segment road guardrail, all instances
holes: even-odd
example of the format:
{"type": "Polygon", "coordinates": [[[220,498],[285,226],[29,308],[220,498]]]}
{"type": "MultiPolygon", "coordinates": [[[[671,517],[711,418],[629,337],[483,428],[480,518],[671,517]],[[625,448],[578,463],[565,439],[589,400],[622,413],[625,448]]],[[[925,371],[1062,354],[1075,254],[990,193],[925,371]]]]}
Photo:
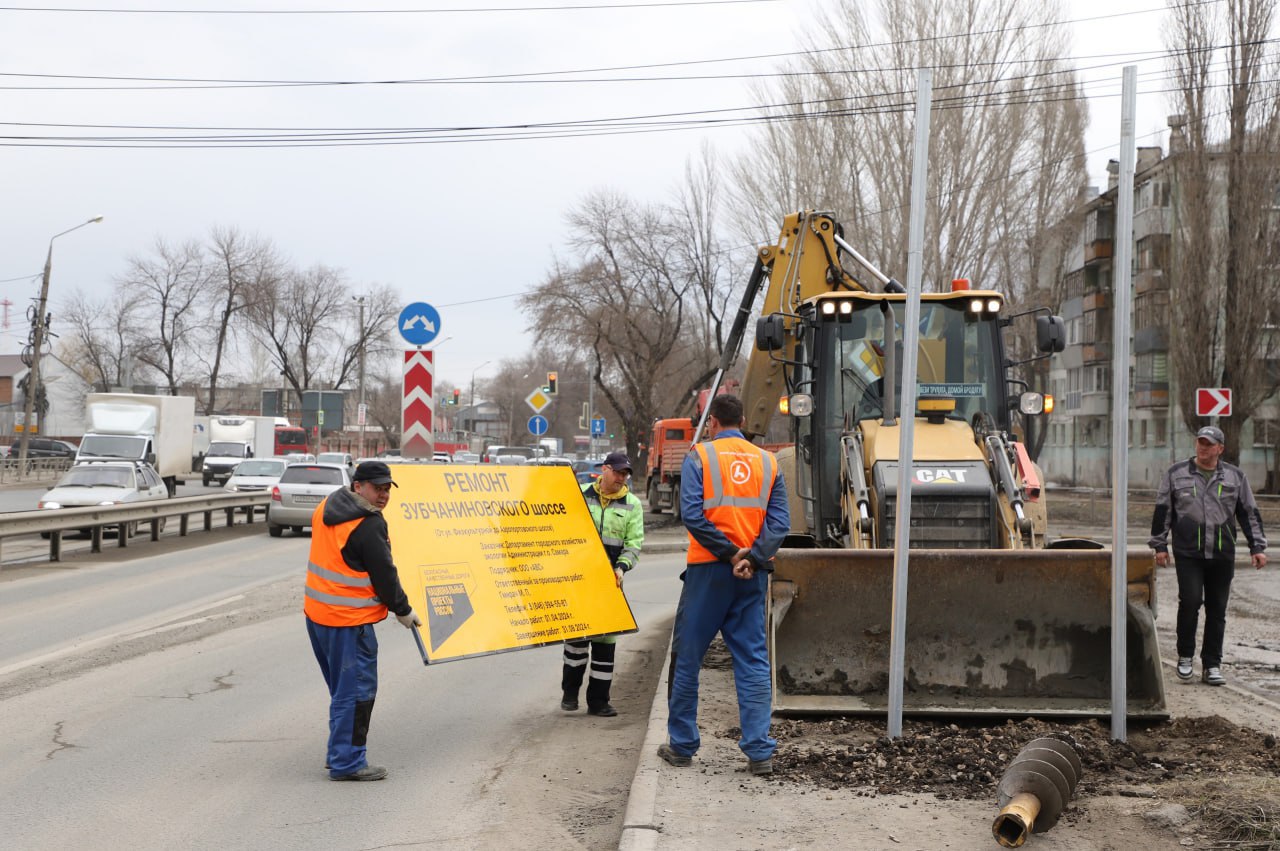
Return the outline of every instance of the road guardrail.
{"type": "Polygon", "coordinates": [[[221,492],[207,496],[182,497],[125,504],[0,513],[0,546],[6,538],[47,533],[50,544],[50,561],[61,561],[62,533],[69,531],[90,530],[92,540],[90,552],[101,552],[104,527],[114,526],[127,531],[117,533],[118,547],[128,547],[134,527],[148,526],[150,540],[158,541],[169,517],[178,517],[179,536],[186,536],[190,530],[192,516],[202,516],[204,532],[212,530],[214,512],[225,512],[227,526],[234,526],[236,513],[242,513],[246,523],[253,523],[257,508],[267,509],[271,501],[271,492],[231,493],[221,492]]]}

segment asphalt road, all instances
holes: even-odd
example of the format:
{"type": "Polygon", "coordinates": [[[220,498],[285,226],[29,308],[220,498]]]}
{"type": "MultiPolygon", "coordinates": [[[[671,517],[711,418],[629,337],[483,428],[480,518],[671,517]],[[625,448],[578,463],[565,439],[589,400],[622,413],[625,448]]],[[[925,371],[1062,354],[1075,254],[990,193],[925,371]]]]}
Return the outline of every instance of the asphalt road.
{"type": "Polygon", "coordinates": [[[371,760],[389,767],[389,779],[376,783],[332,783],[323,768],[328,698],[302,626],[301,588],[308,538],[270,539],[259,525],[211,534],[207,544],[171,541],[50,567],[7,569],[0,573],[0,619],[5,625],[0,657],[0,816],[6,848],[218,848],[523,847],[537,850],[615,846],[678,591],[681,554],[651,556],[628,579],[627,592],[641,632],[621,639],[615,701],[622,714],[613,720],[559,711],[559,645],[424,667],[409,634],[392,620],[379,626],[381,683],[370,738],[371,760]]]}

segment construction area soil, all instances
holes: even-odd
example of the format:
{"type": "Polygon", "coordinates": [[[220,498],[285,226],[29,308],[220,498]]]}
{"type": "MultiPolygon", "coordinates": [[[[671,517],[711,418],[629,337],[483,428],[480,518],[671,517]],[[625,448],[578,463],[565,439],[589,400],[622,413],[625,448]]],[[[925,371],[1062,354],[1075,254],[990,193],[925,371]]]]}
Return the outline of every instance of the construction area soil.
{"type": "MultiPolygon", "coordinates": [[[[885,718],[774,718],[773,733],[780,742],[771,778],[747,777],[736,744],[739,734],[728,651],[718,642],[705,660],[701,721],[705,744],[691,778],[688,771],[664,771],[662,781],[675,781],[659,798],[660,815],[668,820],[670,840],[680,835],[699,848],[716,835],[695,827],[696,812],[685,812],[680,797],[701,786],[735,809],[733,832],[718,847],[753,848],[825,847],[838,839],[843,847],[968,848],[997,847],[989,829],[997,811],[997,787],[1011,760],[1030,740],[1049,735],[1072,743],[1084,768],[1073,798],[1055,828],[1030,838],[1029,847],[1082,849],[1169,848],[1256,850],[1280,847],[1280,560],[1259,571],[1238,560],[1228,613],[1224,666],[1228,684],[1217,688],[1201,682],[1199,660],[1193,681],[1178,681],[1172,668],[1177,588],[1173,569],[1158,571],[1157,621],[1170,721],[1129,723],[1125,742],[1113,740],[1109,719],[1070,721],[1015,719],[976,722],[905,720],[902,738],[888,739],[885,718]]],[[[1074,523],[1070,534],[1110,535],[1096,526],[1098,505],[1064,504],[1056,504],[1074,523]]],[[[1130,542],[1145,538],[1145,521],[1136,516],[1129,529],[1130,542]]]]}

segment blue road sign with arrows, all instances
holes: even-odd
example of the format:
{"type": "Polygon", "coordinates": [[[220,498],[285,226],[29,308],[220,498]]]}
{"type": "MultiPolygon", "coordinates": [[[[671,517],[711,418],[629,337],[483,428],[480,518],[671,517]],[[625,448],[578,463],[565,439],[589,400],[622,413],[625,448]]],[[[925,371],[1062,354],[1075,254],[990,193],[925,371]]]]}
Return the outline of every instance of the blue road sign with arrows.
{"type": "Polygon", "coordinates": [[[406,306],[399,315],[397,325],[400,335],[412,346],[423,346],[435,339],[439,333],[441,323],[440,316],[435,308],[425,302],[415,302],[406,306]]]}
{"type": "Polygon", "coordinates": [[[596,436],[601,436],[605,434],[605,428],[606,420],[602,417],[598,417],[591,420],[591,435],[596,436]]]}
{"type": "Polygon", "coordinates": [[[531,434],[538,436],[545,434],[547,432],[549,424],[547,418],[541,415],[533,415],[528,421],[528,429],[531,434]]]}

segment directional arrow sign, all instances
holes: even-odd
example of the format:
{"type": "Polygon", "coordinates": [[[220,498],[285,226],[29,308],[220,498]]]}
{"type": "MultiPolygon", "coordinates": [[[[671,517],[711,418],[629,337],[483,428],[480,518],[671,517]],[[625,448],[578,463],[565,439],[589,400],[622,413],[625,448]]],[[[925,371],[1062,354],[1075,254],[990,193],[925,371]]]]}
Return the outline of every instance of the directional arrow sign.
{"type": "Polygon", "coordinates": [[[437,310],[427,303],[415,302],[406,306],[398,316],[397,327],[400,334],[410,345],[421,346],[431,342],[439,333],[441,321],[437,310]]]}
{"type": "Polygon", "coordinates": [[[540,413],[551,403],[552,399],[541,388],[537,388],[524,399],[529,406],[536,414],[540,413]]]}
{"type": "Polygon", "coordinates": [[[432,351],[405,351],[404,355],[403,382],[401,453],[407,457],[432,457],[434,445],[433,426],[432,422],[434,365],[432,351]]]}
{"type": "Polygon", "coordinates": [[[1232,407],[1232,392],[1230,388],[1197,388],[1196,393],[1196,400],[1197,416],[1230,416],[1232,407]]]}
{"type": "Polygon", "coordinates": [[[606,419],[602,417],[596,417],[591,420],[591,434],[594,436],[601,436],[605,434],[606,419]]]}
{"type": "Polygon", "coordinates": [[[538,436],[545,434],[547,432],[549,424],[547,419],[540,415],[534,415],[528,421],[528,429],[531,434],[538,436]]]}

